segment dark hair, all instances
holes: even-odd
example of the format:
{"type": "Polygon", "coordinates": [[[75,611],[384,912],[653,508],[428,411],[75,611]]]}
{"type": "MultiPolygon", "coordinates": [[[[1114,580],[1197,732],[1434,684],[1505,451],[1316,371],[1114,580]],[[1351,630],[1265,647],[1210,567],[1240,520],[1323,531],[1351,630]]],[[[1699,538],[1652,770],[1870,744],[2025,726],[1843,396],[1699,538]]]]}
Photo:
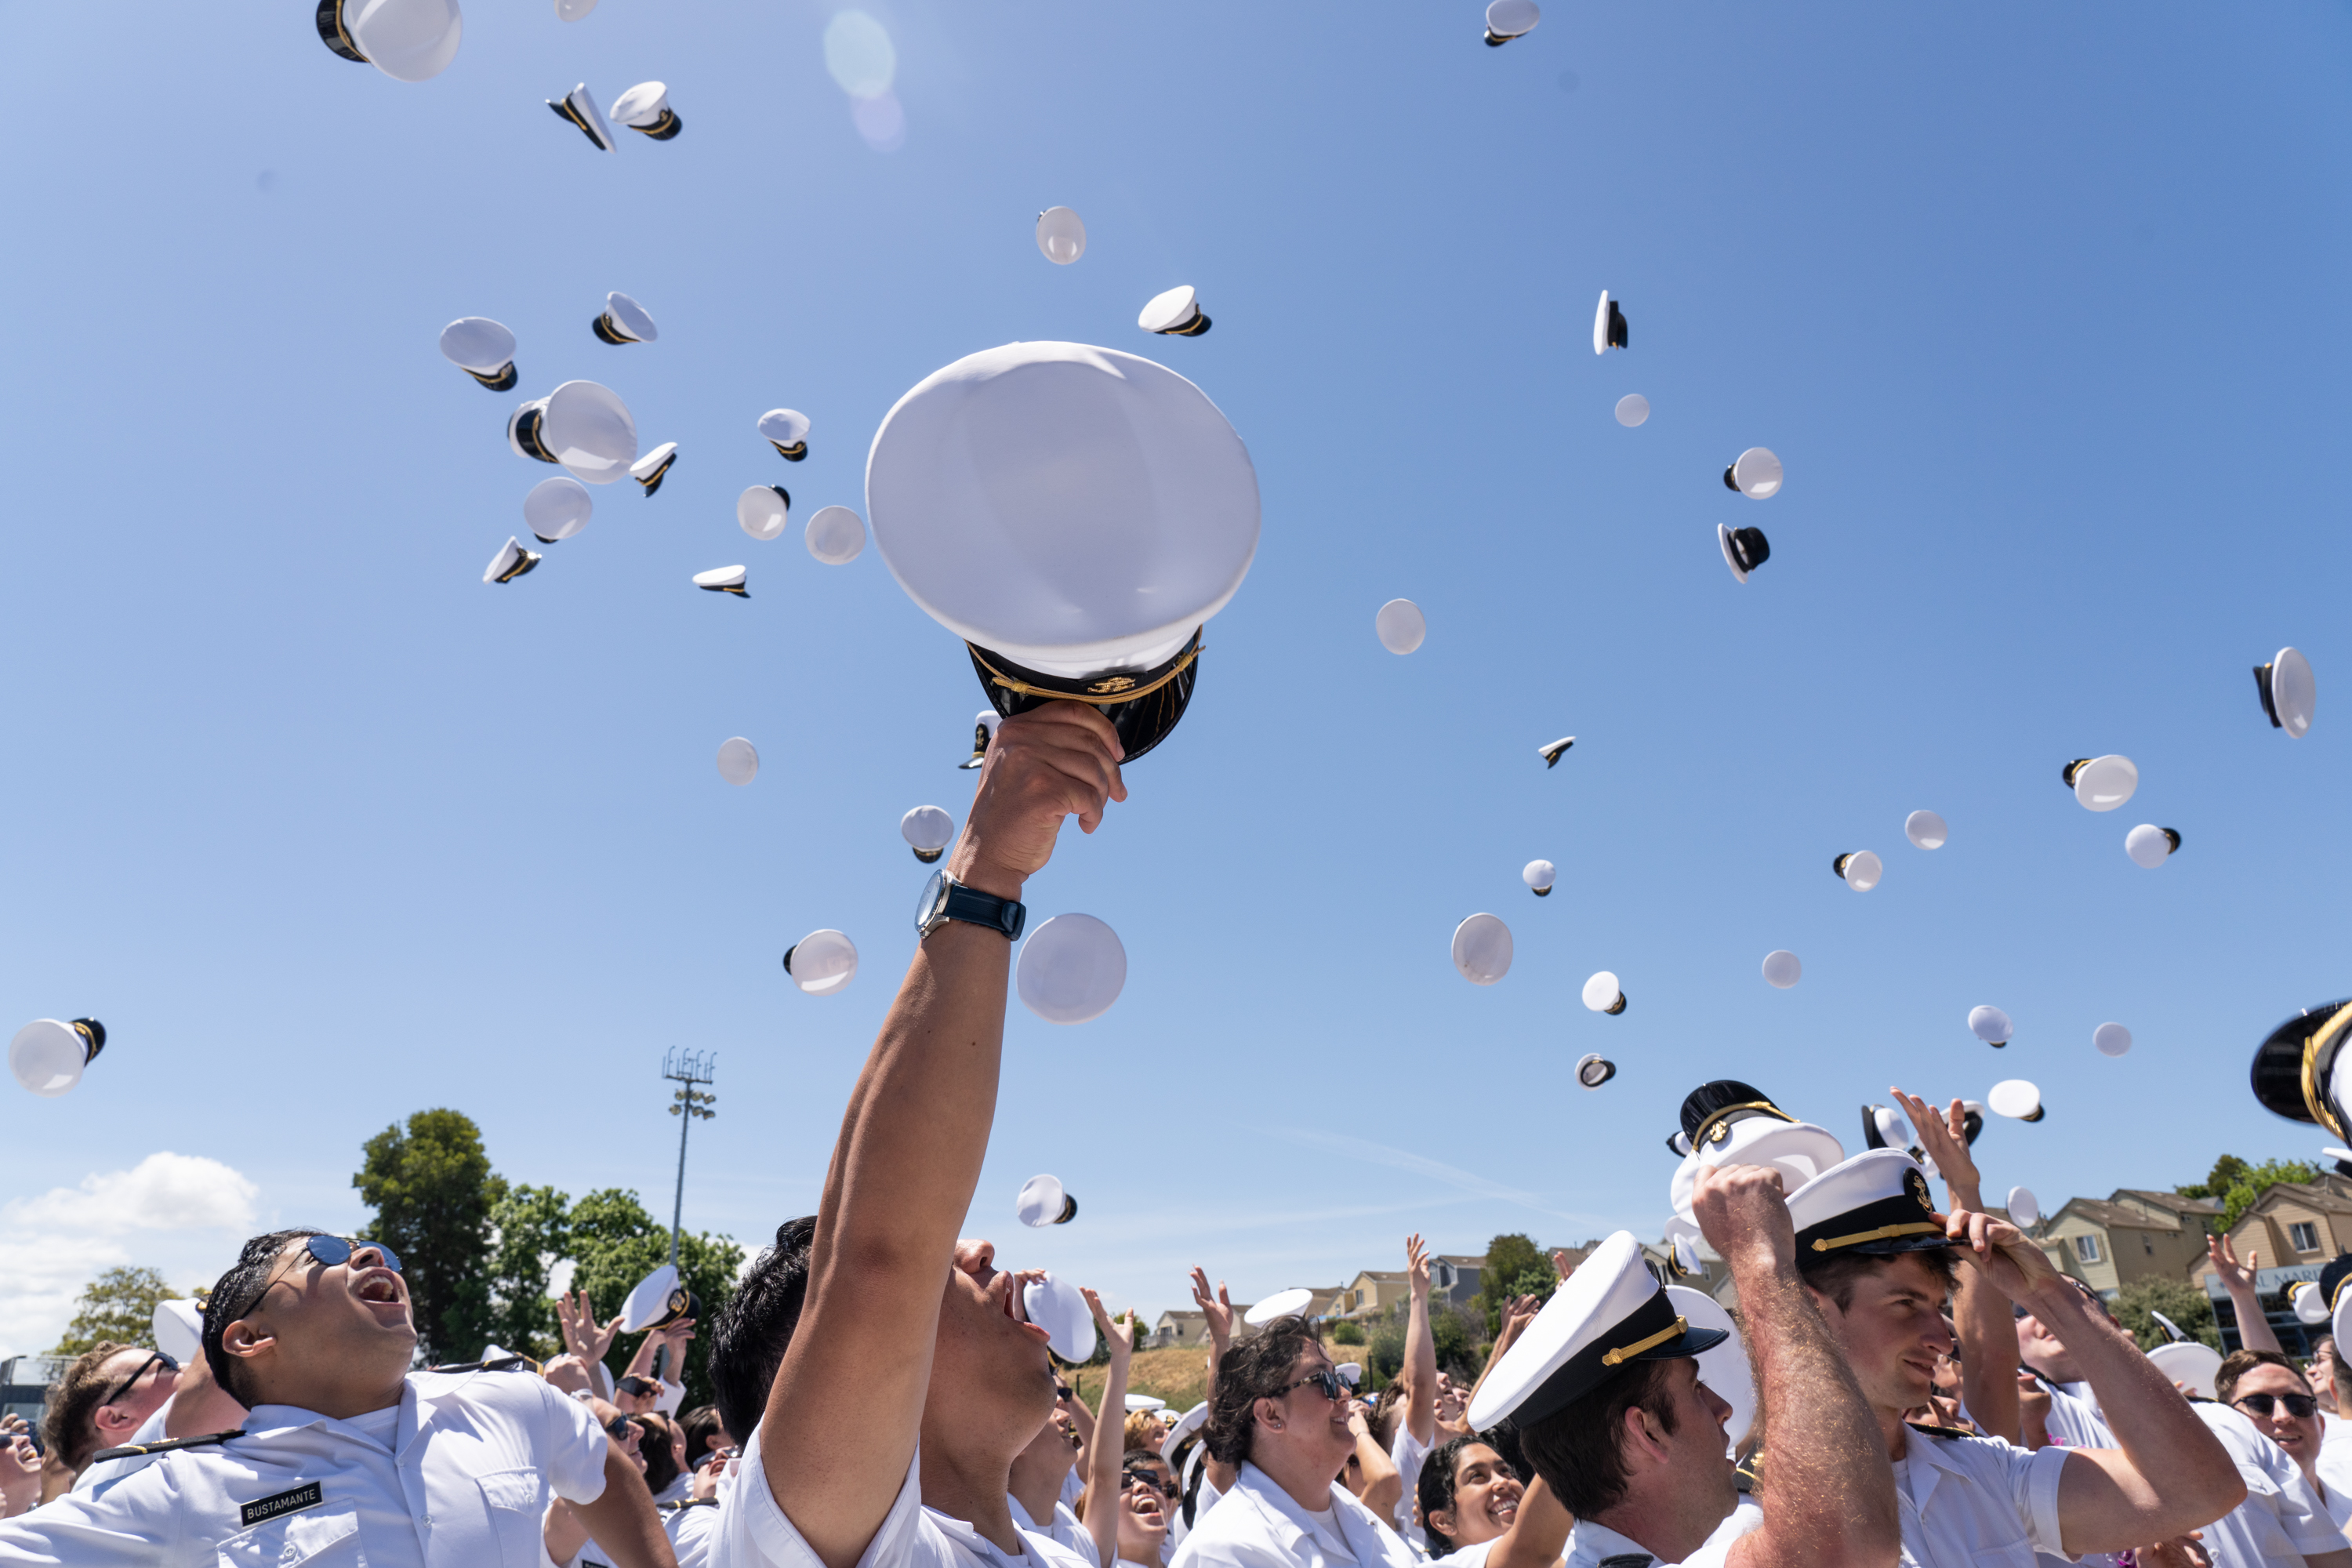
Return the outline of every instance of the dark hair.
{"type": "Polygon", "coordinates": [[[48,1389],[42,1426],[43,1447],[77,1473],[85,1468],[97,1447],[96,1413],[111,1383],[103,1372],[107,1362],[121,1352],[138,1347],[102,1340],[75,1359],[57,1383],[48,1389]]]}
{"type": "Polygon", "coordinates": [[[2347,1363],[2341,1347],[2331,1337],[2328,1342],[2328,1355],[2330,1363],[2332,1388],[2339,1391],[2336,1401],[2340,1408],[2344,1396],[2352,1395],[2352,1363],[2347,1363]]]}
{"type": "Polygon", "coordinates": [[[236,1262],[219,1277],[207,1297],[203,1317],[202,1348],[215,1384],[239,1404],[250,1409],[258,1402],[247,1378],[244,1360],[226,1353],[222,1339],[228,1325],[247,1316],[257,1309],[278,1258],[289,1243],[331,1233],[314,1226],[278,1230],[253,1237],[245,1243],[236,1262]]]}
{"type": "Polygon", "coordinates": [[[1368,1425],[1376,1444],[1385,1451],[1393,1450],[1395,1431],[1405,1417],[1410,1401],[1411,1384],[1409,1372],[1402,1371],[1376,1394],[1368,1425]]]}
{"type": "Polygon", "coordinates": [[[1563,1504],[1578,1519],[1591,1518],[1615,1506],[1624,1495],[1629,1479],[1621,1447],[1626,1413],[1637,1407],[1648,1412],[1669,1435],[1677,1426],[1666,1381],[1671,1361],[1636,1361],[1554,1414],[1519,1427],[1519,1442],[1525,1457],[1563,1504]]]}
{"type": "MultiPolygon", "coordinates": [[[[1417,1502],[1423,1531],[1443,1549],[1432,1554],[1440,1557],[1459,1549],[1454,1538],[1434,1524],[1434,1516],[1439,1510],[1453,1511],[1456,1495],[1456,1472],[1462,1452],[1470,1446],[1495,1447],[1486,1436],[1475,1433],[1448,1438],[1430,1453],[1422,1466],[1417,1483],[1417,1502]]],[[[1496,1450],[1507,1466],[1510,1461],[1496,1450]]]]}
{"type": "Polygon", "coordinates": [[[1235,1342],[1220,1359],[1215,1384],[1212,1390],[1204,1441],[1211,1456],[1224,1463],[1237,1466],[1250,1458],[1255,1423],[1255,1404],[1260,1398],[1278,1397],[1289,1381],[1291,1366],[1300,1353],[1319,1342],[1304,1317],[1287,1315],[1272,1320],[1254,1337],[1235,1342]]]}
{"type": "Polygon", "coordinates": [[[650,1492],[658,1495],[673,1484],[681,1473],[672,1450],[670,1424],[667,1418],[656,1413],[647,1412],[626,1417],[640,1429],[639,1452],[646,1461],[645,1479],[650,1492]]]}
{"type": "Polygon", "coordinates": [[[2236,1384],[2247,1373],[2259,1365],[2278,1366],[2290,1372],[2309,1390],[2309,1380],[2301,1368],[2288,1357],[2274,1352],[2241,1349],[2228,1355],[2216,1372],[2214,1382],[2217,1401],[2225,1405],[2232,1404],[2236,1384]]]}
{"type": "Polygon", "coordinates": [[[715,1405],[707,1405],[684,1413],[679,1420],[685,1436],[687,1466],[690,1468],[698,1468],[709,1456],[709,1450],[719,1446],[719,1437],[728,1433],[715,1405]]]}
{"type": "Polygon", "coordinates": [[[1954,1285],[1957,1265],[1950,1247],[1938,1247],[1890,1255],[1874,1255],[1848,1251],[1835,1253],[1818,1260],[1800,1258],[1798,1264],[1803,1284],[1832,1300],[1842,1312],[1850,1308],[1855,1288],[1862,1278],[1881,1272],[1908,1258],[1918,1258],[1948,1292],[1954,1285]]]}
{"type": "Polygon", "coordinates": [[[719,1420],[738,1443],[748,1444],[758,1426],[804,1304],[816,1218],[812,1215],[788,1220],[778,1227],[773,1247],[763,1251],[711,1322],[707,1363],[719,1420]]]}

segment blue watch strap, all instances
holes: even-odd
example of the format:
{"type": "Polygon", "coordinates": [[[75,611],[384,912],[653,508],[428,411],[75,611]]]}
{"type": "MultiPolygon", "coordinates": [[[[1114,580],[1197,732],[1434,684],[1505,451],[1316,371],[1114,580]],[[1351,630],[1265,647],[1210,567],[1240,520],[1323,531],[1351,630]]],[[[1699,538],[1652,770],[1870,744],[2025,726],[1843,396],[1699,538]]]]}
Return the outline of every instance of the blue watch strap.
{"type": "Polygon", "coordinates": [[[949,879],[942,914],[946,920],[976,924],[1002,931],[1009,940],[1018,940],[1025,923],[1025,906],[1018,900],[1001,899],[949,879]]]}

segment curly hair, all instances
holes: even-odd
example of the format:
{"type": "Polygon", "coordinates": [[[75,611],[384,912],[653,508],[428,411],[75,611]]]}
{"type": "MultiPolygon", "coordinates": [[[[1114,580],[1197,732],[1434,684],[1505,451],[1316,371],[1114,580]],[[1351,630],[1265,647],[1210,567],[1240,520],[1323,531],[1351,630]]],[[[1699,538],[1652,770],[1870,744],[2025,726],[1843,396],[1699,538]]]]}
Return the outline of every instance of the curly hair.
{"type": "Polygon", "coordinates": [[[1306,1318],[1289,1315],[1272,1320],[1254,1337],[1235,1342],[1220,1359],[1215,1386],[1212,1389],[1204,1440],[1210,1454],[1223,1463],[1237,1466],[1250,1458],[1255,1426],[1255,1405],[1258,1399],[1279,1397],[1290,1379],[1290,1369],[1301,1352],[1319,1343],[1306,1318]]]}

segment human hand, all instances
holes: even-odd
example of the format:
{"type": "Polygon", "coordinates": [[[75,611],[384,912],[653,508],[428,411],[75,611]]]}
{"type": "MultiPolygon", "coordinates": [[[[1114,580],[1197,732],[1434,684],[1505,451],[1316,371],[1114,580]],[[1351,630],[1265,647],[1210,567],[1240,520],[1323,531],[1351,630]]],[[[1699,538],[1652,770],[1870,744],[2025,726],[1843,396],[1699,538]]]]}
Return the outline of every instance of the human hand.
{"type": "Polygon", "coordinates": [[[2202,1531],[2192,1531],[2170,1540],[2135,1548],[2135,1561],[2144,1568],[2210,1568],[2211,1558],[2201,1545],[2202,1531]]]}
{"type": "Polygon", "coordinates": [[[1425,1301],[1430,1292],[1432,1279],[1429,1255],[1420,1234],[1414,1233],[1406,1237],[1405,1246],[1408,1266],[1408,1279],[1411,1297],[1416,1300],[1425,1301]]]}
{"type": "Polygon", "coordinates": [[[1504,1310],[1502,1325],[1491,1353],[1494,1358],[1498,1358],[1507,1352],[1539,1312],[1541,1305],[1533,1295],[1524,1295],[1508,1303],[1504,1310]]]}
{"type": "Polygon", "coordinates": [[[698,1501],[715,1497],[719,1480],[729,1461],[719,1454],[713,1453],[695,1470],[689,1487],[689,1496],[698,1501]]]}
{"type": "Polygon", "coordinates": [[[1701,1165],[1697,1166],[1692,1205],[1703,1236],[1714,1250],[1733,1267],[1794,1268],[1795,1238],[1780,1172],[1777,1168],[1759,1165],[1701,1165]]]}
{"type": "Polygon", "coordinates": [[[559,1322],[567,1350],[583,1361],[602,1361],[619,1331],[621,1319],[618,1314],[608,1323],[599,1326],[588,1294],[583,1289],[572,1296],[560,1296],[556,1299],[559,1322]]]}
{"type": "Polygon", "coordinates": [[[1048,863],[1064,817],[1076,813],[1083,832],[1090,834],[1099,826],[1108,803],[1128,798],[1118,765],[1125,752],[1113,727],[1093,706],[1075,701],[1054,701],[1003,721],[988,746],[973,803],[948,868],[954,879],[998,897],[1017,898],[1026,879],[1048,863]]]}
{"type": "Polygon", "coordinates": [[[1564,1282],[1570,1278],[1577,1266],[1566,1248],[1557,1248],[1552,1251],[1549,1258],[1554,1268],[1558,1279],[1564,1282]]]}
{"type": "Polygon", "coordinates": [[[1956,1207],[1945,1220],[1947,1237],[1959,1245],[1952,1248],[1955,1258],[1977,1269],[1980,1278],[2013,1302],[2028,1306],[2054,1337],[2059,1337],[2050,1317],[2038,1310],[2038,1299],[2053,1285],[2078,1311],[2083,1300],[2058,1273],[2040,1247],[2023,1236],[2016,1226],[1984,1214],[1956,1207]]]}
{"type": "Polygon", "coordinates": [[[0,1517],[13,1517],[26,1512],[39,1504],[44,1466],[42,1456],[36,1450],[24,1423],[20,1419],[0,1447],[0,1517]]]}
{"type": "Polygon", "coordinates": [[[593,1384],[584,1363],[578,1355],[567,1353],[547,1363],[542,1369],[541,1375],[544,1381],[568,1394],[593,1391],[593,1384]]]}
{"type": "Polygon", "coordinates": [[[1098,1333],[1108,1349],[1112,1364],[1124,1364],[1131,1358],[1137,1329],[1137,1321],[1132,1311],[1115,1318],[1108,1313],[1096,1290],[1081,1286],[1081,1294],[1093,1315],[1098,1333]]]}
{"type": "Polygon", "coordinates": [[[1219,1281],[1213,1297],[1210,1292],[1204,1269],[1196,1265],[1192,1271],[1192,1289],[1196,1306],[1202,1311],[1206,1326],[1213,1343],[1221,1350],[1231,1342],[1235,1312],[1224,1282],[1219,1281]]]}
{"type": "Polygon", "coordinates": [[[1890,1092],[1911,1122],[1922,1148],[1945,1183],[1950,1201],[1958,1206],[1973,1208],[1981,1203],[1981,1178],[1966,1139],[1963,1101],[1954,1099],[1947,1110],[1939,1111],[1917,1097],[1890,1085],[1890,1092]]]}
{"type": "Polygon", "coordinates": [[[2233,1299],[2255,1296],[2258,1278],[2259,1248],[2250,1247],[2242,1266],[2236,1255],[2232,1238],[2224,1231],[2213,1237],[2209,1240],[2209,1254],[2214,1269],[2233,1299]]]}

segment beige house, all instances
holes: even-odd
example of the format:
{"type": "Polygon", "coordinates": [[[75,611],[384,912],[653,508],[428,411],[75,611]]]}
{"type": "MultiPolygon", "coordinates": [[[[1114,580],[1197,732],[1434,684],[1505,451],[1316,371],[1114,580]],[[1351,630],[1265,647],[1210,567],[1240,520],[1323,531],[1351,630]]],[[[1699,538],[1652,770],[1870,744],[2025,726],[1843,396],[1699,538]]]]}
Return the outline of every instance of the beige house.
{"type": "MultiPolygon", "coordinates": [[[[1361,1270],[1340,1291],[1332,1315],[1359,1318],[1382,1315],[1394,1305],[1407,1300],[1410,1293],[1408,1274],[1401,1270],[1361,1270]]],[[[1433,1259],[1432,1304],[1465,1305],[1479,1292],[1486,1261],[1482,1255],[1439,1255],[1433,1259]]]]}
{"type": "MultiPolygon", "coordinates": [[[[2230,1231],[2232,1246],[2242,1262],[2251,1249],[2258,1253],[2258,1264],[2263,1270],[2323,1265],[2352,1248],[2352,1180],[2330,1171],[2312,1184],[2276,1184],[2266,1188],[2230,1231]]],[[[2212,1269],[2209,1260],[2191,1267],[2190,1278],[2201,1285],[2212,1269]]]]}
{"type": "Polygon", "coordinates": [[[2056,1268],[2091,1285],[2103,1298],[2112,1300],[2124,1286],[2150,1276],[2187,1280],[2194,1265],[2207,1255],[2208,1220],[2222,1212],[2211,1200],[2186,1198],[2173,1193],[2118,1188],[2106,1201],[2074,1197],[2044,1220],[2032,1233],[2056,1268]]]}

